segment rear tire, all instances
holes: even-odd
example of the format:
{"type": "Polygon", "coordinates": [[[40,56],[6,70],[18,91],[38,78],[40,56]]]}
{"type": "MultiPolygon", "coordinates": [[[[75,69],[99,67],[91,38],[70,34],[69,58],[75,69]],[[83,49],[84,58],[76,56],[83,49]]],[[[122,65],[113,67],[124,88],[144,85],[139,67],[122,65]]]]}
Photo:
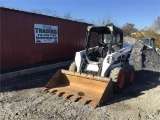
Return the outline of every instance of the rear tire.
{"type": "Polygon", "coordinates": [[[111,71],[110,76],[111,80],[112,78],[113,84],[113,91],[117,93],[121,92],[122,88],[123,89],[125,81],[125,73],[123,68],[122,67],[119,67],[115,68],[111,71]]]}
{"type": "Polygon", "coordinates": [[[129,84],[132,84],[134,80],[134,76],[135,70],[134,72],[134,67],[132,67],[132,69],[130,71],[129,84]]]}
{"type": "Polygon", "coordinates": [[[77,72],[77,67],[75,61],[74,63],[73,61],[69,67],[69,71],[73,72],[77,72]]]}
{"type": "Polygon", "coordinates": [[[124,68],[125,74],[125,80],[126,84],[130,84],[129,85],[133,83],[134,77],[134,73],[135,71],[133,66],[127,63],[128,64],[125,64],[123,68],[124,68]]]}

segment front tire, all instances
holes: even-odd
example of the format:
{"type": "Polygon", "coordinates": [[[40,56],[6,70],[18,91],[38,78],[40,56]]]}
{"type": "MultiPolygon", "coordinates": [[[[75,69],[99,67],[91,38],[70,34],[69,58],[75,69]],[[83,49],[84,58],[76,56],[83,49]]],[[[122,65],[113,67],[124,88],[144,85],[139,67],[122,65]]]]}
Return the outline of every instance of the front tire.
{"type": "Polygon", "coordinates": [[[125,72],[125,81],[128,86],[128,84],[131,85],[133,83],[134,79],[134,72],[135,74],[134,66],[131,65],[127,63],[128,64],[125,64],[123,68],[124,68],[125,72]]]}
{"type": "Polygon", "coordinates": [[[133,66],[132,69],[130,71],[129,84],[132,84],[134,79],[134,74],[135,72],[133,66]]]}
{"type": "Polygon", "coordinates": [[[119,67],[115,68],[111,71],[110,76],[111,80],[112,78],[113,84],[113,91],[117,93],[122,92],[120,91],[124,88],[125,80],[125,73],[123,68],[122,67],[119,67]]]}

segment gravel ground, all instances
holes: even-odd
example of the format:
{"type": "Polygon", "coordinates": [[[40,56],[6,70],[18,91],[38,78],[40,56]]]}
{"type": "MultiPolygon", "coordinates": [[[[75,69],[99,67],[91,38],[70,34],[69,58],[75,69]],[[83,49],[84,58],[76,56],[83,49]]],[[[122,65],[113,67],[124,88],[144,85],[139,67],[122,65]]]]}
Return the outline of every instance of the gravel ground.
{"type": "MultiPolygon", "coordinates": [[[[0,119],[3,120],[10,119],[14,120],[18,119],[29,120],[52,120],[50,119],[63,120],[69,119],[83,120],[87,119],[92,120],[134,120],[144,120],[148,119],[153,120],[159,120],[160,116],[160,77],[160,73],[155,71],[145,70],[136,71],[135,76],[135,80],[132,86],[127,87],[123,90],[121,94],[115,94],[111,100],[103,106],[95,109],[88,105],[83,105],[79,102],[72,102],[71,100],[60,97],[46,93],[43,93],[42,90],[44,86],[50,79],[57,69],[52,70],[26,76],[19,78],[1,82],[0,103],[0,112],[1,114],[0,119]]],[[[63,68],[66,69],[68,68],[63,68]]]]}

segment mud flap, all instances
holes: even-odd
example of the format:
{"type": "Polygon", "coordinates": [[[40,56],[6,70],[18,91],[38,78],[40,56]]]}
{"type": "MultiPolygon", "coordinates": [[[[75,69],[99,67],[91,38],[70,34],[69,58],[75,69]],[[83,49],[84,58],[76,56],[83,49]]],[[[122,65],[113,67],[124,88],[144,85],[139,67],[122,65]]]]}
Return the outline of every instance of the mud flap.
{"type": "Polygon", "coordinates": [[[64,98],[73,100],[74,101],[79,101],[83,103],[84,104],[89,104],[93,106],[93,107],[97,107],[102,105],[107,102],[107,100],[111,98],[113,95],[113,89],[112,82],[109,78],[94,76],[86,74],[84,74],[76,73],[64,70],[58,70],[56,73],[46,85],[44,91],[51,93],[53,93],[59,96],[63,96],[64,98]]]}

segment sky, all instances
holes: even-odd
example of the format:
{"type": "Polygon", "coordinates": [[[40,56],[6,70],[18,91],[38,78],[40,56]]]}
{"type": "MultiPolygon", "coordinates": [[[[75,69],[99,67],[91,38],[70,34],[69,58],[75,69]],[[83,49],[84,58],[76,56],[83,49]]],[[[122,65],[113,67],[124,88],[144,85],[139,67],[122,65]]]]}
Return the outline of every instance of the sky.
{"type": "Polygon", "coordinates": [[[160,15],[160,0],[0,0],[0,6],[6,7],[9,8],[13,8],[25,11],[28,11],[37,10],[43,13],[46,9],[50,10],[53,14],[56,10],[56,13],[61,17],[63,17],[65,13],[70,13],[72,17],[72,18],[77,19],[83,18],[86,22],[91,23],[96,23],[101,19],[108,18],[106,17],[111,17],[111,19],[117,26],[121,27],[125,24],[127,23],[131,23],[135,24],[135,28],[139,29],[140,30],[150,26],[154,24],[153,23],[160,15]]]}

